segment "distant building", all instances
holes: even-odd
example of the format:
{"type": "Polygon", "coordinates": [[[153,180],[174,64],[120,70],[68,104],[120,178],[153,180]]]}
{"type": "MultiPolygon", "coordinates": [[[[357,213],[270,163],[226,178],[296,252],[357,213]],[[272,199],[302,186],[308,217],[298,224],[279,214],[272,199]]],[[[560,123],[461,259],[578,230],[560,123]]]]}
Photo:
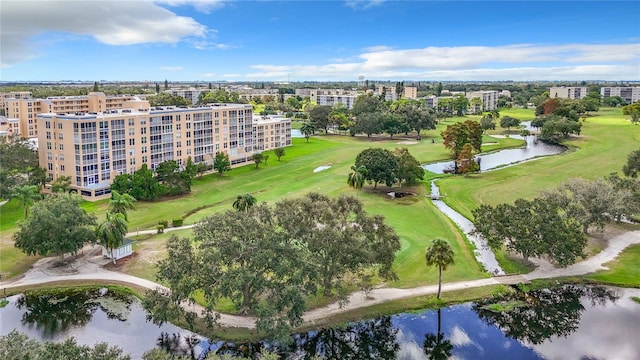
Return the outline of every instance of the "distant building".
{"type": "Polygon", "coordinates": [[[404,98],[411,99],[417,99],[417,87],[407,86],[405,87],[404,88],[404,98]]]}
{"type": "Polygon", "coordinates": [[[602,87],[600,90],[602,98],[618,96],[628,104],[631,104],[640,101],[640,86],[636,86],[634,87],[602,87]]]}
{"type": "Polygon", "coordinates": [[[502,90],[501,92],[500,90],[499,97],[506,97],[510,98],[511,96],[511,91],[507,90],[502,90]]]}
{"type": "MultiPolygon", "coordinates": [[[[129,238],[125,238],[122,244],[117,248],[113,248],[113,259],[118,260],[133,254],[132,245],[135,241],[129,238]]],[[[101,245],[103,257],[111,259],[111,251],[104,246],[101,245]]]]}
{"type": "Polygon", "coordinates": [[[554,98],[582,99],[586,97],[588,93],[588,87],[551,87],[549,91],[549,98],[553,99],[554,98]]]}
{"type": "Polygon", "coordinates": [[[482,106],[481,111],[488,111],[495,110],[497,107],[498,91],[492,90],[488,90],[486,91],[478,91],[466,92],[466,96],[469,100],[473,98],[479,98],[482,102],[482,106]]]}
{"type": "Polygon", "coordinates": [[[439,98],[433,95],[431,95],[424,98],[425,104],[427,107],[436,108],[438,107],[438,100],[439,98]]]}
{"type": "Polygon", "coordinates": [[[202,89],[190,88],[188,89],[171,89],[163,91],[172,95],[181,97],[191,101],[192,105],[196,105],[198,101],[200,94],[212,91],[208,89],[202,89]]]}
{"type": "Polygon", "coordinates": [[[318,105],[325,105],[332,106],[338,103],[344,104],[348,109],[352,109],[354,104],[357,97],[356,95],[316,95],[316,101],[318,105]]]}

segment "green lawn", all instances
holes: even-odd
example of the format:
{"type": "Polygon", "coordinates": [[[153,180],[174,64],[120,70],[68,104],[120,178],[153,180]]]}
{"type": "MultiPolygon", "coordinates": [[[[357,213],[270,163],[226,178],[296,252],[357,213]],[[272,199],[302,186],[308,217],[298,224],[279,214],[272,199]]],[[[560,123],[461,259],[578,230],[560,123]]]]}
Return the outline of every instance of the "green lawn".
{"type": "Polygon", "coordinates": [[[640,265],[640,245],[635,245],[627,248],[614,260],[604,265],[610,269],[585,276],[588,279],[615,285],[626,287],[640,287],[640,265]]]}
{"type": "Polygon", "coordinates": [[[580,137],[568,139],[563,143],[572,149],[562,155],[549,157],[498,170],[467,177],[450,177],[439,181],[440,190],[448,204],[466,217],[471,219],[471,210],[476,208],[481,204],[495,204],[513,201],[518,198],[533,198],[543,190],[553,188],[563,181],[576,177],[592,179],[605,176],[613,172],[620,172],[628,153],[640,147],[640,127],[631,125],[629,121],[622,116],[620,109],[605,109],[596,116],[587,118],[580,137]]]}

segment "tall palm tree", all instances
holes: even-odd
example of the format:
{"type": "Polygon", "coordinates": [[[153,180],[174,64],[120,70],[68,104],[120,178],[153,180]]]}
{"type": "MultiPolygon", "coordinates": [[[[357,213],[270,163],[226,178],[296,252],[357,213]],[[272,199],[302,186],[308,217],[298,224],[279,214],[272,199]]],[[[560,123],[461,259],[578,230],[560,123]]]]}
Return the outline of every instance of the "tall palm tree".
{"type": "Polygon", "coordinates": [[[437,298],[440,299],[442,278],[442,271],[447,269],[445,268],[454,263],[454,253],[450,244],[445,240],[436,238],[426,250],[425,257],[427,266],[438,266],[439,271],[438,288],[437,298]]]}
{"type": "Polygon", "coordinates": [[[127,222],[122,213],[107,212],[105,221],[98,225],[96,229],[96,235],[101,245],[107,248],[110,253],[113,263],[113,264],[117,263],[113,255],[113,250],[121,246],[124,241],[128,228],[127,222]]]}
{"type": "Polygon", "coordinates": [[[246,212],[250,209],[249,208],[256,204],[257,200],[255,197],[248,193],[243,195],[238,195],[236,199],[233,204],[233,208],[240,212],[246,212]]]}
{"type": "Polygon", "coordinates": [[[367,170],[364,165],[357,167],[354,165],[350,167],[353,172],[348,175],[348,185],[354,188],[358,191],[363,187],[367,170]]]}
{"type": "Polygon", "coordinates": [[[133,203],[137,200],[134,197],[128,194],[121,194],[116,191],[112,191],[111,196],[109,203],[108,211],[119,214],[123,215],[125,220],[128,221],[127,209],[136,209],[133,203]]]}
{"type": "Polygon", "coordinates": [[[305,137],[306,138],[306,142],[308,142],[311,135],[315,133],[316,129],[315,125],[314,124],[309,122],[304,122],[301,126],[300,130],[305,137]]]}
{"type": "Polygon", "coordinates": [[[22,186],[16,187],[10,197],[16,199],[24,208],[24,218],[26,219],[28,215],[28,210],[31,205],[33,205],[35,200],[39,200],[41,198],[40,194],[36,185],[26,185],[22,186]]]}

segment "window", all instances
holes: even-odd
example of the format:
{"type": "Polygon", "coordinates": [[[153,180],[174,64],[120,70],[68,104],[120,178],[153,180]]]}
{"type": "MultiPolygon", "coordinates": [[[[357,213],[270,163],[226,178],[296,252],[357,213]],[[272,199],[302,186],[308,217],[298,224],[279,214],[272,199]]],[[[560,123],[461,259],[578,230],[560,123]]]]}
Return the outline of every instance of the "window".
{"type": "Polygon", "coordinates": [[[63,144],[59,144],[59,150],[64,150],[64,148],[63,144]]]}
{"type": "Polygon", "coordinates": [[[60,171],[65,171],[65,165],[62,165],[61,163],[60,167],[60,171]]]}
{"type": "Polygon", "coordinates": [[[135,158],[130,158],[130,165],[135,165],[135,158]]]}
{"type": "Polygon", "coordinates": [[[45,128],[49,129],[51,128],[51,124],[50,121],[45,121],[45,128]]]}
{"type": "Polygon", "coordinates": [[[147,129],[148,128],[144,127],[142,128],[141,129],[141,134],[145,134],[147,133],[147,129]]]}
{"type": "Polygon", "coordinates": [[[135,128],[129,128],[129,136],[134,136],[135,134],[135,128]]]}
{"type": "Polygon", "coordinates": [[[141,139],[141,143],[144,144],[148,143],[147,142],[147,137],[142,137],[141,139]]]}
{"type": "Polygon", "coordinates": [[[129,145],[131,146],[135,146],[135,140],[136,139],[132,138],[130,139],[129,140],[129,145]]]}
{"type": "Polygon", "coordinates": [[[57,126],[58,124],[58,129],[62,130],[61,129],[63,128],[62,123],[58,123],[57,126]]]}
{"type": "Polygon", "coordinates": [[[134,126],[135,124],[135,123],[134,119],[130,118],[129,120],[128,118],[128,125],[130,126],[134,126]]]}
{"type": "Polygon", "coordinates": [[[176,125],[176,130],[181,130],[181,124],[179,123],[177,124],[176,125]]]}

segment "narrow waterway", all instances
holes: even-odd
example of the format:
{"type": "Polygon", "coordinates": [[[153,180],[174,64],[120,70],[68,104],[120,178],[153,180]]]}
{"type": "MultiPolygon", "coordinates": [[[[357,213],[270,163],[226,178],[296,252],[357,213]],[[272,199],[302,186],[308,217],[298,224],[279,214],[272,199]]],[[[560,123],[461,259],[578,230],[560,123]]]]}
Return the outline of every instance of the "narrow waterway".
{"type": "Polygon", "coordinates": [[[493,252],[488,246],[486,240],[480,236],[474,234],[473,232],[475,229],[473,223],[450,207],[445,202],[440,199],[439,189],[434,179],[431,183],[431,195],[432,203],[443,213],[448,217],[462,230],[469,240],[469,241],[475,245],[474,254],[479,263],[485,268],[485,270],[494,275],[501,275],[505,274],[497,261],[493,252]]]}

